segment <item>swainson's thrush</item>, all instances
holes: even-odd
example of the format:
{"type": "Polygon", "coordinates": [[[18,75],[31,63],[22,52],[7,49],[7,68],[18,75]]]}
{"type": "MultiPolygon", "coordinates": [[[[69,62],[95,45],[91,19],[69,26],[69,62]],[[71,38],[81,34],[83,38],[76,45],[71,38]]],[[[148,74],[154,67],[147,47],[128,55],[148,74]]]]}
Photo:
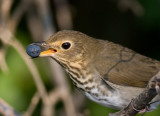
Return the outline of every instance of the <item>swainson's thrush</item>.
{"type": "MultiPolygon", "coordinates": [[[[108,41],[96,39],[88,36],[80,32],[74,31],[69,31],[61,31],[53,35],[46,41],[40,44],[45,47],[49,47],[49,49],[40,53],[40,57],[49,56],[58,62],[65,70],[69,75],[74,85],[87,96],[87,97],[96,102],[113,109],[121,109],[128,105],[131,99],[135,97],[142,92],[147,85],[152,76],[154,76],[160,69],[160,62],[139,54],[127,48],[117,44],[108,41]]],[[[153,101],[158,100],[158,102],[152,104],[150,108],[152,109],[153,107],[160,103],[159,100],[160,97],[157,95],[153,101]]]]}

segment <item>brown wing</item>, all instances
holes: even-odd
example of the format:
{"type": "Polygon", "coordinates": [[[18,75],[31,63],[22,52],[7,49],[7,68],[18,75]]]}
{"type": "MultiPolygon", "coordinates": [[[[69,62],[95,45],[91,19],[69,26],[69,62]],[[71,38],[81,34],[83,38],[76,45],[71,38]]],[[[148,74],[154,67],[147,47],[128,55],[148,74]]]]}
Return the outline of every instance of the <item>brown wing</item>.
{"type": "Polygon", "coordinates": [[[109,47],[105,49],[98,57],[95,64],[96,69],[100,74],[103,78],[103,79],[113,83],[115,84],[122,85],[137,87],[146,87],[147,84],[151,77],[155,75],[160,69],[160,62],[144,56],[136,53],[133,51],[129,49],[123,47],[116,44],[113,44],[114,46],[109,47]],[[104,56],[102,57],[100,59],[100,56],[104,56]],[[106,55],[104,54],[106,51],[106,55]],[[98,60],[99,58],[99,62],[98,60]]]}
{"type": "Polygon", "coordinates": [[[126,62],[121,62],[114,66],[109,72],[105,74],[104,78],[111,82],[116,84],[132,86],[137,87],[146,87],[147,84],[151,77],[153,77],[160,69],[160,63],[149,58],[136,54],[135,54],[134,58],[130,61],[126,62]],[[139,58],[141,57],[145,58],[143,59],[139,58]]]}

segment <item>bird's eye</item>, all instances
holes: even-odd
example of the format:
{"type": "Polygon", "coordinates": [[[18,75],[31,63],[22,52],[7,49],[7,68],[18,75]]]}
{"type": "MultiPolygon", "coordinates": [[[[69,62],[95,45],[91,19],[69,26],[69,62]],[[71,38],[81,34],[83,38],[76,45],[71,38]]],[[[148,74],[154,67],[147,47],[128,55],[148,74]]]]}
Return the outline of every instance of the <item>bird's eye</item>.
{"type": "Polygon", "coordinates": [[[65,49],[69,49],[71,45],[69,42],[66,42],[62,44],[62,48],[65,49]]]}

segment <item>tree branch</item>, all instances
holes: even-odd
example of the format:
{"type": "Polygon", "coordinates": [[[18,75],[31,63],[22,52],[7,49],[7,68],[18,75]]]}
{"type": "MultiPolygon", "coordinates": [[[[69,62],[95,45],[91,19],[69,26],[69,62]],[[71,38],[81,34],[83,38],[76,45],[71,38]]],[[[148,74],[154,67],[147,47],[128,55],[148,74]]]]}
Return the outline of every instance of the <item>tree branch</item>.
{"type": "Polygon", "coordinates": [[[149,82],[147,87],[145,88],[143,92],[139,94],[136,98],[132,100],[128,106],[120,111],[112,114],[109,114],[109,116],[134,116],[141,111],[145,109],[152,100],[158,93],[157,91],[159,91],[160,75],[160,70],[156,75],[152,77],[152,78],[149,82]]]}

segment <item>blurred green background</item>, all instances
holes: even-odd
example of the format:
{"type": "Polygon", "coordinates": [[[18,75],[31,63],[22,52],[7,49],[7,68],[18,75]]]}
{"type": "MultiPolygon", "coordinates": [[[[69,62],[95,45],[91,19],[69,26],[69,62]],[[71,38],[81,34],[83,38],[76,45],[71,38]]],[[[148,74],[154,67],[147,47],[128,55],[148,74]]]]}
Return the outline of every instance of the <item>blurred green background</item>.
{"type": "MultiPolygon", "coordinates": [[[[115,42],[132,49],[141,54],[160,60],[160,0],[96,0],[58,0],[48,0],[50,8],[51,17],[51,21],[56,31],[64,29],[71,29],[83,32],[93,37],[103,39],[109,40],[115,42]],[[71,19],[72,23],[71,27],[59,27],[58,12],[57,11],[62,8],[56,5],[58,4],[63,5],[67,4],[68,7],[71,14],[71,19]]],[[[7,46],[7,52],[5,58],[9,69],[6,73],[0,69],[0,97],[2,98],[19,112],[24,112],[27,108],[33,95],[36,91],[35,85],[31,75],[24,61],[18,53],[13,47],[7,46]]],[[[28,25],[27,20],[27,12],[22,15],[22,19],[20,20],[14,36],[20,41],[24,48],[29,44],[38,40],[34,40],[31,32],[28,25]]],[[[110,112],[114,112],[114,110],[109,109],[105,107],[99,105],[85,98],[85,109],[90,112],[86,114],[89,116],[106,116],[110,112]]],[[[44,66],[44,63],[42,63],[42,59],[32,59],[36,64],[48,91],[54,87],[48,78],[46,70],[47,66],[44,66]]],[[[146,114],[146,116],[160,116],[160,108],[152,112],[146,114]]],[[[10,12],[11,15],[19,4],[21,0],[14,0],[12,8],[10,12]]],[[[34,112],[33,116],[40,116],[41,104],[40,102],[38,106],[34,112]]],[[[37,7],[30,5],[28,9],[32,10],[33,15],[38,17],[36,13],[37,13],[37,7]]],[[[63,107],[63,103],[59,102],[56,107],[58,111],[63,107]]],[[[66,21],[65,17],[60,18],[62,21],[66,21]]],[[[1,48],[3,48],[2,41],[1,43],[1,48]]],[[[74,89],[72,83],[70,86],[74,89]]],[[[43,38],[39,38],[40,42],[43,38]]],[[[68,79],[69,83],[71,83],[69,78],[68,79]]],[[[57,116],[61,116],[59,113],[57,116]]],[[[78,92],[77,94],[82,94],[78,92]]]]}

